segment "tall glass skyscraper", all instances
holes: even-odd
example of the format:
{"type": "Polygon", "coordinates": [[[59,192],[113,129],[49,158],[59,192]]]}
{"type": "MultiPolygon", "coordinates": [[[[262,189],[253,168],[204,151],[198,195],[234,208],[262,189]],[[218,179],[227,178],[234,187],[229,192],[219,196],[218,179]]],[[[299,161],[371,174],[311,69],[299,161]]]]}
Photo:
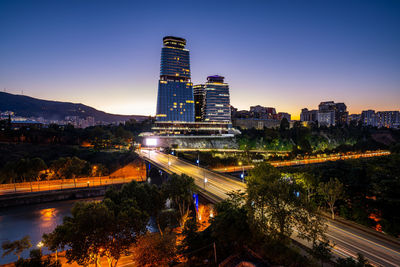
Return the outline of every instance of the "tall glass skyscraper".
{"type": "Polygon", "coordinates": [[[195,121],[198,122],[204,121],[204,111],[205,91],[205,85],[203,84],[193,85],[194,98],[195,104],[195,121]]]}
{"type": "Polygon", "coordinates": [[[190,62],[189,51],[185,48],[186,40],[182,38],[170,36],[163,37],[163,46],[161,54],[161,61],[160,76],[158,90],[157,108],[156,117],[156,121],[173,122],[194,122],[195,118],[194,109],[194,101],[192,85],[190,78],[190,62]]]}
{"type": "Polygon", "coordinates": [[[216,75],[214,76],[208,76],[207,81],[204,88],[205,92],[205,96],[203,113],[203,117],[204,121],[217,122],[225,122],[230,123],[231,119],[230,99],[229,94],[229,85],[226,83],[224,83],[224,77],[216,75]]]}

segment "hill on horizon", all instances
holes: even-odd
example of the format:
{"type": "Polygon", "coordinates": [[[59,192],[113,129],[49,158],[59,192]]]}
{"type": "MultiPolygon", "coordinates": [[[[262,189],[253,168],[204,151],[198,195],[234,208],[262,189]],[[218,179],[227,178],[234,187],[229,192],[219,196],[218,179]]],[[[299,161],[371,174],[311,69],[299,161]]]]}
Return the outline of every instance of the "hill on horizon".
{"type": "Polygon", "coordinates": [[[100,121],[110,123],[131,120],[129,119],[134,119],[138,121],[142,121],[150,117],[149,116],[139,115],[126,115],[112,114],[101,111],[89,106],[79,103],[64,102],[39,99],[23,95],[18,95],[4,92],[0,92],[0,111],[13,111],[17,116],[26,117],[42,117],[47,120],[64,120],[66,116],[77,116],[81,118],[94,117],[96,121],[100,121]]]}

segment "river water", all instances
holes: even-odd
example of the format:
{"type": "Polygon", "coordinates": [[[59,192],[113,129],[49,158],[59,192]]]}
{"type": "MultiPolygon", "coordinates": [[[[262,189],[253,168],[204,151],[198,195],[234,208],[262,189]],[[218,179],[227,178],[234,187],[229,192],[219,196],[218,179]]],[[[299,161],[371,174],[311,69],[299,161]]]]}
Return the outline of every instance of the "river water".
{"type": "MultiPolygon", "coordinates": [[[[97,199],[92,199],[59,201],[55,202],[30,205],[6,208],[4,209],[0,209],[0,243],[7,240],[12,241],[21,239],[26,235],[30,236],[33,247],[35,247],[41,240],[43,234],[46,233],[52,232],[55,227],[59,224],[61,224],[64,216],[70,215],[70,211],[76,201],[93,201],[97,199]]],[[[10,254],[5,257],[0,259],[0,264],[10,263],[16,261],[17,257],[13,254],[10,254]]],[[[29,255],[29,250],[25,250],[21,255],[22,257],[27,258],[29,255]]],[[[43,253],[47,253],[45,247],[43,253]]],[[[3,252],[0,247],[1,255],[3,252]]]]}

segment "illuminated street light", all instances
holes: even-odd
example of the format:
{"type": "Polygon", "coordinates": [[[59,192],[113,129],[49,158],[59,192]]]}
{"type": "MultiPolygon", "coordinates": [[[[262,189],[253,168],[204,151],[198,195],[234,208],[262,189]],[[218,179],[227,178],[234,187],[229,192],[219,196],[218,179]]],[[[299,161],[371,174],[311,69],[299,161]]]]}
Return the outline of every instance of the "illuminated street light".
{"type": "Polygon", "coordinates": [[[244,181],[244,167],[241,161],[239,162],[239,166],[242,166],[242,172],[241,177],[243,183],[244,181]]]}
{"type": "Polygon", "coordinates": [[[44,244],[41,240],[37,245],[37,246],[40,250],[40,252],[42,252],[42,248],[44,245],[44,244]]]}
{"type": "Polygon", "coordinates": [[[204,189],[206,185],[206,184],[208,181],[208,180],[205,176],[204,181],[204,189]]]}

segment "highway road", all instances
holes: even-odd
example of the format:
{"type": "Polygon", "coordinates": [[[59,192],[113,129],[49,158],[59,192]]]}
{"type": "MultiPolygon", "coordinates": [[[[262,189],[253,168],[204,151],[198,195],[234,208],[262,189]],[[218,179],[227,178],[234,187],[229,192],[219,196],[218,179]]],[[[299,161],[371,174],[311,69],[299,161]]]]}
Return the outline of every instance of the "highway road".
{"type": "MultiPolygon", "coordinates": [[[[343,160],[352,159],[364,158],[375,157],[381,156],[390,155],[390,151],[371,151],[369,152],[361,153],[357,153],[345,155],[331,155],[324,157],[315,157],[304,159],[300,159],[280,161],[269,162],[272,166],[277,167],[294,166],[321,163],[331,161],[343,160]]],[[[247,165],[243,166],[229,166],[217,168],[212,169],[219,172],[226,172],[226,173],[252,169],[255,165],[247,165]]]]}
{"type": "Polygon", "coordinates": [[[133,177],[132,176],[126,177],[111,178],[108,176],[104,176],[102,177],[94,177],[76,178],[74,183],[74,179],[55,180],[34,182],[30,183],[28,182],[12,184],[4,184],[0,185],[0,195],[15,194],[44,191],[69,189],[76,188],[83,188],[101,186],[113,184],[127,183],[133,180],[139,181],[143,179],[137,176],[133,177]]]}
{"type": "MultiPolygon", "coordinates": [[[[333,252],[338,256],[343,257],[356,257],[358,252],[362,254],[375,266],[400,266],[400,245],[387,239],[384,235],[380,236],[380,233],[372,234],[344,224],[340,223],[336,221],[328,220],[328,228],[327,235],[332,243],[335,244],[333,252]]],[[[167,155],[154,150],[142,149],[140,153],[142,157],[147,158],[164,168],[178,174],[186,174],[194,178],[196,185],[206,190],[220,199],[225,199],[228,192],[239,190],[245,192],[246,184],[219,174],[178,159],[171,155],[167,155]]]]}

